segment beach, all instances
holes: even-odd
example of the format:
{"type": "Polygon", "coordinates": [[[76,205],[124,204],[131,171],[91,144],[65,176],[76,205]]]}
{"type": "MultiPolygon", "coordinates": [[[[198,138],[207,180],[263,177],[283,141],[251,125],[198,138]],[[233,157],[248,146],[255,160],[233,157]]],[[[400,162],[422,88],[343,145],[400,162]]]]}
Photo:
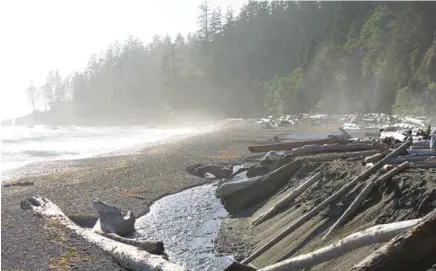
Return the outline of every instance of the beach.
{"type": "Polygon", "coordinates": [[[92,227],[98,216],[91,206],[91,201],[96,198],[102,199],[123,209],[130,210],[137,216],[145,213],[152,202],[167,194],[173,193],[193,186],[203,184],[206,180],[187,174],[185,167],[198,163],[239,161],[248,154],[247,145],[256,140],[263,140],[273,134],[284,134],[288,129],[280,129],[272,131],[263,129],[258,124],[239,121],[220,126],[210,132],[186,138],[171,140],[164,143],[148,147],[134,154],[66,161],[53,161],[31,165],[21,170],[17,176],[7,182],[14,184],[8,187],[2,187],[2,270],[121,270],[115,262],[96,247],[86,242],[61,226],[46,221],[20,208],[20,202],[30,196],[39,195],[49,199],[59,206],[71,219],[80,225],[92,227]],[[16,185],[27,182],[31,185],[16,185]]]}

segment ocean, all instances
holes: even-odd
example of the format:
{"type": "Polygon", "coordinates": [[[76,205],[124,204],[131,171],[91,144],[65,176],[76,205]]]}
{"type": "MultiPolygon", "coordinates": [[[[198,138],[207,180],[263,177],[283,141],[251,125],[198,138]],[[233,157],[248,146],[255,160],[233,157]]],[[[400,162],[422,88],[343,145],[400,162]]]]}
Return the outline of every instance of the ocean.
{"type": "Polygon", "coordinates": [[[96,156],[100,156],[124,150],[137,149],[154,144],[164,140],[179,138],[184,137],[203,132],[210,127],[203,127],[154,128],[143,126],[117,127],[63,126],[50,126],[38,125],[33,127],[14,126],[6,127],[1,127],[0,131],[1,139],[1,172],[21,167],[32,162],[36,162],[54,160],[65,160],[78,159],[96,156]]]}

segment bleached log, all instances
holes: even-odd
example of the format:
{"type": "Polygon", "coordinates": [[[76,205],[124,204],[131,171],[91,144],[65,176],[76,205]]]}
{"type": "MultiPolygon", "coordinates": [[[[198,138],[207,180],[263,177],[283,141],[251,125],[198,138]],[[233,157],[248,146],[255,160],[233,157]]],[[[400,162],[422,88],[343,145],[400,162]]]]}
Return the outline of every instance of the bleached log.
{"type": "Polygon", "coordinates": [[[407,136],[405,136],[402,132],[396,131],[384,131],[380,133],[380,139],[382,139],[388,137],[393,137],[393,138],[402,142],[404,142],[404,141],[407,136]]]}
{"type": "Polygon", "coordinates": [[[101,232],[99,234],[105,237],[113,240],[119,242],[136,247],[140,248],[150,253],[158,255],[162,255],[164,252],[164,247],[163,242],[159,241],[144,240],[138,239],[133,239],[122,237],[116,234],[112,233],[107,233],[101,232]]]}
{"type": "Polygon", "coordinates": [[[356,249],[374,244],[388,241],[397,235],[408,230],[421,221],[420,219],[411,220],[374,226],[362,231],[350,235],[328,246],[319,249],[313,252],[288,259],[261,269],[258,271],[292,271],[304,269],[327,261],[341,256],[356,249]]]}
{"type": "Polygon", "coordinates": [[[386,173],[381,176],[376,180],[376,184],[379,185],[384,182],[392,178],[393,176],[406,169],[410,166],[410,163],[406,161],[390,170],[386,173]]]}
{"type": "Polygon", "coordinates": [[[166,260],[161,256],[151,254],[146,251],[130,245],[117,242],[94,232],[89,229],[85,229],[77,225],[66,216],[57,205],[47,199],[37,196],[35,196],[21,202],[21,207],[24,209],[29,209],[38,214],[48,219],[56,220],[89,242],[95,244],[112,257],[123,267],[132,270],[184,270],[186,269],[166,260]]]}
{"type": "Polygon", "coordinates": [[[376,162],[382,159],[385,155],[384,153],[378,153],[371,156],[367,157],[366,157],[364,161],[366,162],[364,163],[371,163],[376,162]]]}
{"type": "Polygon", "coordinates": [[[318,214],[321,211],[334,201],[340,196],[342,195],[358,182],[364,180],[380,168],[390,159],[404,152],[405,149],[409,147],[412,143],[412,138],[410,137],[401,146],[393,151],[384,158],[366,170],[343,187],[310,211],[305,214],[293,222],[285,229],[271,240],[254,252],[241,263],[248,263],[260,255],[278,242],[290,233],[318,214]]]}
{"type": "Polygon", "coordinates": [[[426,215],[419,223],[409,230],[395,237],[386,244],[371,254],[363,260],[351,268],[350,271],[383,271],[410,270],[416,270],[417,264],[418,262],[423,271],[427,269],[422,265],[426,263],[428,268],[434,263],[436,252],[436,210],[434,210],[426,215]]]}
{"type": "Polygon", "coordinates": [[[314,157],[307,157],[308,161],[313,162],[324,162],[331,161],[339,159],[352,158],[362,158],[374,155],[378,153],[378,151],[376,150],[370,150],[366,151],[350,152],[336,154],[332,154],[322,155],[314,157]]]}
{"type": "Polygon", "coordinates": [[[318,172],[307,180],[305,181],[299,186],[293,190],[281,200],[271,208],[257,217],[252,223],[252,226],[255,226],[261,223],[269,218],[285,207],[297,197],[305,191],[313,184],[320,179],[321,175],[321,172],[318,172]]]}
{"type": "Polygon", "coordinates": [[[418,119],[416,118],[408,117],[404,117],[404,120],[410,123],[412,123],[422,128],[425,128],[425,120],[418,119]]]}
{"type": "Polygon", "coordinates": [[[374,149],[372,144],[356,143],[355,144],[339,145],[341,144],[323,145],[308,145],[297,148],[292,149],[291,154],[293,156],[299,156],[310,155],[329,152],[345,152],[362,151],[374,149]]]}
{"type": "Polygon", "coordinates": [[[248,148],[251,153],[265,152],[272,151],[283,151],[290,150],[294,148],[303,146],[308,145],[312,145],[335,144],[347,144],[351,142],[350,140],[340,138],[332,137],[333,138],[329,138],[317,140],[304,141],[292,142],[286,142],[274,144],[258,145],[253,146],[249,146],[248,148]]]}

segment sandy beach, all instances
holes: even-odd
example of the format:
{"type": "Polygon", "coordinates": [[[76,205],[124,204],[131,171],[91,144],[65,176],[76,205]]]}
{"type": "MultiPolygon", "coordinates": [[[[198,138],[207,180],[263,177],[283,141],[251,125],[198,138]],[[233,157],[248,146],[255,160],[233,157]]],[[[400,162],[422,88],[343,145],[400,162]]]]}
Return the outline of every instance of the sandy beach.
{"type": "Polygon", "coordinates": [[[167,194],[176,192],[188,187],[204,183],[205,180],[190,175],[184,170],[188,166],[198,163],[239,161],[244,155],[248,155],[247,145],[256,140],[264,140],[272,135],[285,133],[290,129],[280,129],[273,131],[262,129],[256,123],[237,122],[227,124],[212,132],[172,141],[146,148],[134,155],[125,155],[78,160],[49,162],[31,165],[17,172],[17,176],[8,182],[11,186],[2,188],[2,270],[121,270],[116,263],[97,248],[79,238],[63,227],[46,221],[20,208],[20,202],[32,195],[40,195],[53,201],[75,222],[84,226],[93,226],[97,217],[90,204],[93,199],[98,198],[132,211],[138,216],[147,211],[149,205],[155,200],[167,194]],[[20,183],[29,183],[30,185],[19,186],[20,183]]]}

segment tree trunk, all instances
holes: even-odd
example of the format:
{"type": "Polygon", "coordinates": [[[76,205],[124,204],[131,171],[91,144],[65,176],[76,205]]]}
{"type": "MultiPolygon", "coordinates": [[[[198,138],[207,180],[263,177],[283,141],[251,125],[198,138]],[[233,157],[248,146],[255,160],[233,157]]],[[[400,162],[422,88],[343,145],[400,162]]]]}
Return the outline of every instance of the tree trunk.
{"type": "Polygon", "coordinates": [[[350,189],[353,185],[365,179],[370,175],[374,173],[386,163],[390,159],[404,152],[404,150],[412,144],[412,139],[410,136],[409,139],[398,148],[389,154],[384,158],[375,164],[370,168],[367,169],[357,177],[321,203],[313,209],[297,219],[290,225],[284,230],[260,248],[254,252],[246,259],[241,263],[248,263],[257,257],[270,248],[290,233],[302,225],[316,215],[326,207],[333,202],[340,196],[350,189]]]}
{"type": "Polygon", "coordinates": [[[350,140],[339,138],[325,138],[327,139],[315,140],[306,141],[292,142],[288,142],[273,144],[250,146],[248,148],[251,153],[265,152],[272,151],[283,151],[290,150],[294,148],[303,146],[308,145],[312,145],[335,144],[347,144],[351,142],[350,140]]]}
{"type": "Polygon", "coordinates": [[[356,143],[357,144],[352,144],[342,145],[338,144],[328,145],[308,145],[297,148],[295,148],[291,151],[291,155],[294,156],[301,156],[310,155],[329,152],[343,152],[362,151],[374,149],[372,144],[368,144],[356,143]]]}
{"type": "Polygon", "coordinates": [[[419,218],[414,220],[411,220],[387,224],[377,225],[369,228],[363,231],[352,234],[328,246],[319,249],[313,252],[288,259],[261,269],[258,271],[294,271],[304,269],[327,261],[341,256],[351,251],[365,246],[388,241],[397,235],[406,231],[421,221],[419,218]]]}
{"type": "Polygon", "coordinates": [[[101,232],[99,234],[107,238],[109,238],[115,241],[119,242],[136,247],[140,248],[152,254],[161,255],[164,253],[164,247],[163,242],[159,241],[142,240],[138,239],[133,239],[122,237],[116,234],[112,233],[105,233],[101,232]]]}
{"type": "Polygon", "coordinates": [[[347,158],[361,158],[374,155],[378,153],[380,153],[376,150],[370,150],[366,151],[350,152],[335,154],[329,154],[320,156],[312,157],[307,157],[308,161],[313,162],[324,162],[347,158]]]}
{"type": "Polygon", "coordinates": [[[252,226],[255,226],[261,223],[269,218],[285,207],[297,197],[313,184],[320,179],[321,175],[321,172],[318,172],[307,180],[301,184],[301,185],[294,189],[286,196],[271,208],[262,214],[257,217],[252,223],[252,226]]]}
{"type": "Polygon", "coordinates": [[[21,207],[24,209],[30,209],[34,212],[41,215],[46,218],[56,220],[72,230],[89,242],[95,244],[112,257],[123,267],[132,270],[185,270],[184,268],[166,260],[161,256],[151,254],[145,251],[133,246],[117,242],[102,236],[89,229],[82,228],[73,222],[52,202],[47,199],[37,196],[35,196],[21,202],[21,207]]]}
{"type": "Polygon", "coordinates": [[[436,248],[436,210],[434,210],[424,217],[418,224],[408,231],[394,238],[388,243],[371,254],[361,262],[351,268],[350,271],[384,271],[417,270],[426,270],[435,262],[436,248]]]}

